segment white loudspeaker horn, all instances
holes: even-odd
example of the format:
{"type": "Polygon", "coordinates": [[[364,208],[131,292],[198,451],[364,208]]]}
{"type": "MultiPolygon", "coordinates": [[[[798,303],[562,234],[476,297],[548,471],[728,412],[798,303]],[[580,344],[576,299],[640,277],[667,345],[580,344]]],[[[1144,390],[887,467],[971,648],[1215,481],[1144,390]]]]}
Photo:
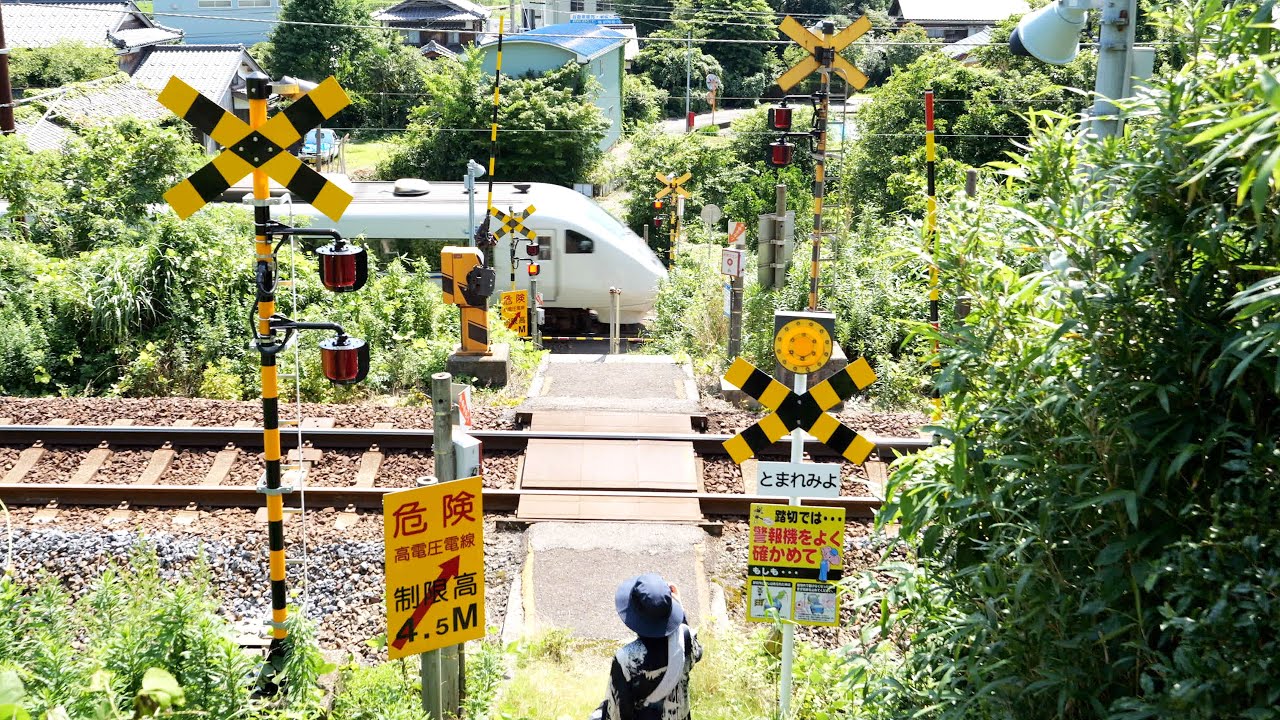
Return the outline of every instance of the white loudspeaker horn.
{"type": "Polygon", "coordinates": [[[1010,38],[1010,49],[1016,55],[1031,56],[1045,63],[1059,65],[1067,64],[1075,58],[1079,49],[1080,36],[1085,24],[1085,9],[1077,6],[1085,3],[1056,1],[1023,17],[1010,38]]]}

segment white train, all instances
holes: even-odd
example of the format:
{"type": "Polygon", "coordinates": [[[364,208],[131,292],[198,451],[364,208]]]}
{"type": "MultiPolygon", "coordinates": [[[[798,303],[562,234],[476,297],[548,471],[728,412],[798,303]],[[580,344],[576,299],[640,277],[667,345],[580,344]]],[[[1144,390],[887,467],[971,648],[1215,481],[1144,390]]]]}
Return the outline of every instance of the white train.
{"type": "MultiPolygon", "coordinates": [[[[594,329],[594,322],[608,323],[612,317],[610,287],[621,288],[619,322],[625,325],[641,324],[652,311],[659,283],[668,275],[661,262],[641,238],[588,197],[558,185],[535,183],[494,183],[494,206],[505,212],[521,212],[532,204],[536,210],[524,224],[537,232],[539,247],[537,289],[544,299],[548,330],[570,331],[594,329]]],[[[428,259],[432,267],[438,267],[440,248],[447,244],[468,244],[468,195],[462,182],[355,182],[332,177],[355,197],[340,222],[335,223],[307,205],[274,205],[273,218],[288,223],[290,213],[311,217],[310,227],[335,227],[345,238],[365,237],[364,245],[377,255],[399,254],[428,259]]],[[[510,289],[509,235],[492,250],[498,291],[510,289]]],[[[477,224],[486,212],[487,185],[477,181],[474,210],[477,224]]],[[[517,288],[528,288],[527,264],[519,263],[515,274],[517,288]]],[[[517,245],[517,258],[529,259],[524,243],[517,245]]],[[[239,187],[227,199],[238,201],[247,188],[239,187]]]]}

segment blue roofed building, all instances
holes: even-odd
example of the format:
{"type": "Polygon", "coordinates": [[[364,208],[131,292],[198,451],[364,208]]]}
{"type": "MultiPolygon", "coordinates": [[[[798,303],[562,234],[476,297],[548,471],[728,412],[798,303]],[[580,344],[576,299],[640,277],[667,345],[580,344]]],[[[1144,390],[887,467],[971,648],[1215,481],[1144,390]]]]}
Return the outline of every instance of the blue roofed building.
{"type": "MultiPolygon", "coordinates": [[[[600,144],[601,150],[608,150],[620,139],[622,131],[622,84],[625,66],[625,50],[629,37],[623,32],[599,25],[586,23],[565,23],[542,27],[506,37],[503,42],[503,75],[519,76],[529,73],[538,74],[559,68],[569,62],[576,62],[585,76],[594,77],[599,84],[592,99],[611,124],[600,144]]],[[[495,69],[497,40],[483,43],[479,48],[485,55],[482,66],[491,75],[495,69]]]]}
{"type": "Polygon", "coordinates": [[[279,16],[282,0],[154,0],[154,14],[167,24],[183,29],[186,42],[194,44],[240,44],[250,46],[267,40],[279,16]]]}

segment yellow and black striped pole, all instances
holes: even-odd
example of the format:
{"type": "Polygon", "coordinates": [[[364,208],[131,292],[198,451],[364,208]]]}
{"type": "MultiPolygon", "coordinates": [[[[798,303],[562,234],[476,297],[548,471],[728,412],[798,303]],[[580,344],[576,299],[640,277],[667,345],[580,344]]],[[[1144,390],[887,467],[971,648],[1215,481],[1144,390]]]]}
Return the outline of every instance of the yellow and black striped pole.
{"type": "MultiPolygon", "coordinates": [[[[278,661],[283,659],[287,617],[286,572],[283,519],[283,497],[281,493],[281,470],[277,372],[275,350],[276,339],[271,327],[271,319],[275,312],[275,280],[276,272],[274,250],[266,233],[270,219],[269,206],[262,202],[270,199],[268,176],[264,170],[256,168],[252,172],[254,197],[258,202],[254,207],[256,270],[257,330],[260,355],[261,391],[263,407],[263,436],[265,467],[265,485],[268,525],[272,639],[268,656],[269,664],[278,667],[278,661]]],[[[265,74],[255,72],[246,77],[250,127],[255,130],[266,124],[270,81],[265,74]]]]}
{"type": "Polygon", "coordinates": [[[932,420],[939,421],[942,417],[941,397],[936,384],[936,376],[940,368],[940,344],[936,334],[940,331],[939,298],[939,270],[935,260],[937,228],[936,175],[935,163],[936,157],[934,115],[934,95],[932,90],[927,90],[924,95],[925,109],[926,172],[927,193],[924,232],[925,249],[929,262],[929,323],[935,334],[932,346],[933,353],[931,363],[935,382],[931,383],[931,399],[933,407],[932,420]]]}
{"type": "Polygon", "coordinates": [[[829,114],[830,77],[836,53],[831,42],[834,31],[834,24],[828,22],[823,24],[823,47],[818,49],[816,56],[820,63],[817,116],[814,121],[817,134],[816,149],[814,154],[815,164],[815,179],[813,187],[814,207],[809,298],[808,309],[815,312],[818,308],[818,299],[820,271],[819,267],[823,229],[822,218],[825,193],[825,164],[827,140],[827,122],[829,114]]]}
{"type": "Polygon", "coordinates": [[[498,116],[500,101],[500,88],[505,17],[500,17],[492,98],[491,132],[488,171],[489,175],[486,212],[491,216],[495,208],[493,204],[493,194],[498,134],[498,116]]]}

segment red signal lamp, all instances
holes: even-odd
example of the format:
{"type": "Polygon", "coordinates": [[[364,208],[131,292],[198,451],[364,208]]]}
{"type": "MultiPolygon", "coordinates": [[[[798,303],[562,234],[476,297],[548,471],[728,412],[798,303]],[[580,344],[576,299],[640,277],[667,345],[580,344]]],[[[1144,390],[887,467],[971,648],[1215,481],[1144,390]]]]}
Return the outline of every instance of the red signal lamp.
{"type": "Polygon", "coordinates": [[[792,163],[794,149],[794,145],[783,140],[779,140],[770,144],[770,151],[768,159],[768,166],[776,168],[784,167],[792,163]]]}
{"type": "Polygon", "coordinates": [[[768,111],[767,119],[769,128],[774,131],[781,132],[789,132],[792,125],[792,108],[785,105],[775,107],[771,107],[768,111]]]}
{"type": "Polygon", "coordinates": [[[319,257],[319,272],[323,285],[332,292],[340,293],[357,291],[366,283],[368,271],[368,257],[365,249],[351,245],[339,238],[333,244],[321,247],[316,251],[319,257]]]}
{"type": "Polygon", "coordinates": [[[664,204],[662,200],[653,200],[653,208],[656,210],[662,210],[664,204]]]}
{"type": "Polygon", "coordinates": [[[655,228],[661,228],[663,224],[663,218],[660,216],[656,216],[653,220],[655,228]]]}
{"type": "Polygon", "coordinates": [[[529,277],[535,277],[539,275],[540,271],[540,266],[536,263],[530,263],[527,268],[529,277]]]}
{"type": "Polygon", "coordinates": [[[370,352],[368,344],[362,340],[339,333],[336,337],[320,342],[320,348],[323,374],[334,384],[345,385],[357,383],[365,379],[369,370],[370,352]]]}
{"type": "Polygon", "coordinates": [[[537,257],[540,251],[540,246],[535,243],[531,243],[527,245],[526,250],[527,255],[531,257],[537,257]]]}

